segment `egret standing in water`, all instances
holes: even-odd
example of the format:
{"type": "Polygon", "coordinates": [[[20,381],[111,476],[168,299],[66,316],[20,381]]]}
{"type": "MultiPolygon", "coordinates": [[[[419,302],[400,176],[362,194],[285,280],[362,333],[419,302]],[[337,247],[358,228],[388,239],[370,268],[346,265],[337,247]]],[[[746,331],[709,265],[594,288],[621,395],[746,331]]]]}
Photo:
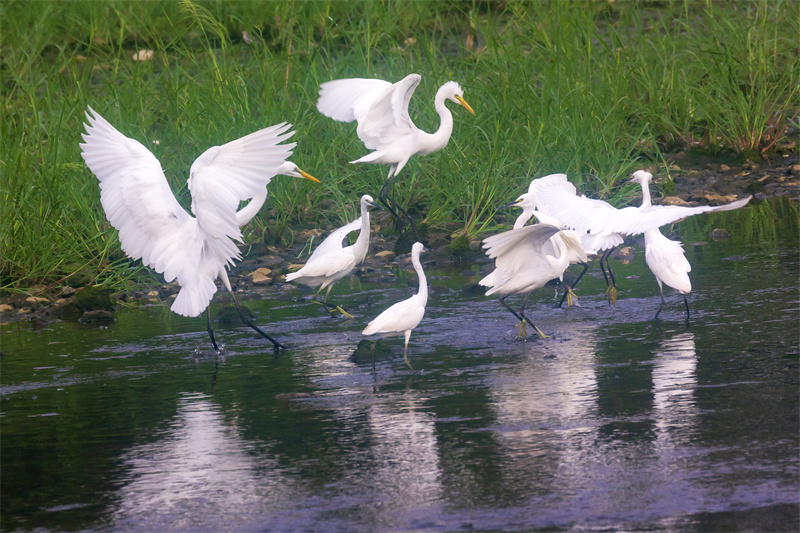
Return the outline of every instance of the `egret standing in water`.
{"type": "Polygon", "coordinates": [[[659,286],[661,301],[659,308],[654,318],[657,319],[665,304],[662,282],[665,283],[682,294],[686,308],[687,320],[690,316],[689,306],[686,296],[691,290],[691,282],[688,274],[691,270],[691,266],[684,254],[683,246],[681,242],[670,240],[661,233],[659,229],[655,228],[644,231],[645,245],[645,253],[646,263],[655,276],[659,286]]]}
{"type": "Polygon", "coordinates": [[[413,155],[426,155],[444,148],[448,143],[453,130],[453,115],[444,102],[450,100],[462,106],[474,115],[474,111],[463,98],[463,91],[458,83],[450,81],[441,86],[437,92],[434,101],[435,108],[441,119],[439,129],[431,134],[417,128],[408,114],[409,101],[421,79],[420,74],[410,74],[400,81],[393,84],[385,80],[356,78],[334,80],[321,84],[317,108],[322,114],[338,121],[347,122],[358,121],[357,134],[367,148],[375,151],[350,163],[390,164],[389,174],[378,195],[378,199],[399,220],[397,213],[389,205],[389,201],[413,223],[411,219],[399,204],[389,197],[388,192],[394,179],[413,155]]]}
{"type": "Polygon", "coordinates": [[[420,262],[420,255],[424,248],[423,243],[417,242],[412,246],[412,264],[418,276],[419,282],[419,288],[417,294],[408,299],[394,304],[372,320],[362,332],[363,335],[381,334],[381,338],[405,334],[404,360],[409,367],[414,370],[407,357],[407,349],[412,330],[417,327],[423,318],[428,298],[427,280],[420,262]]]}
{"type": "Polygon", "coordinates": [[[531,325],[541,338],[547,337],[525,314],[525,308],[530,292],[543,286],[549,281],[557,278],[563,281],[563,274],[573,257],[584,263],[588,260],[579,238],[571,231],[563,231],[557,226],[540,223],[518,228],[484,239],[483,244],[487,255],[495,261],[495,269],[488,275],[479,281],[480,285],[489,287],[485,295],[500,294],[499,302],[520,321],[519,339],[526,336],[526,322],[531,325]],[[525,294],[519,313],[510,308],[505,302],[505,298],[515,294],[525,294]]]}
{"type": "MultiPolygon", "coordinates": [[[[603,250],[608,245],[626,235],[636,235],[679,220],[686,217],[709,212],[727,211],[742,207],[748,203],[752,196],[720,206],[680,206],[652,205],[649,190],[649,183],[653,175],[643,169],[634,173],[630,181],[642,184],[643,202],[641,206],[617,209],[606,202],[579,196],[574,186],[567,181],[565,175],[558,180],[541,183],[538,188],[538,198],[541,208],[558,219],[566,226],[589,236],[598,242],[587,244],[586,236],[581,239],[588,246],[594,246],[598,250],[603,250]]],[[[612,290],[614,301],[616,298],[616,288],[612,290]]],[[[604,256],[607,261],[608,251],[604,256]]]]}
{"type": "MultiPolygon", "coordinates": [[[[688,320],[690,316],[688,301],[686,296],[691,290],[691,282],[688,274],[691,270],[691,266],[686,258],[682,243],[671,240],[664,236],[658,227],[644,231],[646,263],[656,278],[659,286],[661,300],[659,308],[654,318],[657,319],[665,304],[662,282],[665,283],[683,295],[688,320]]],[[[634,173],[631,181],[635,181],[641,185],[643,194],[642,207],[652,206],[649,185],[653,174],[641,170],[634,173]]]]}
{"type": "MultiPolygon", "coordinates": [[[[284,165],[295,144],[279,144],[293,136],[291,125],[284,123],[261,130],[221,146],[212,147],[199,156],[191,166],[188,185],[192,198],[192,216],[184,210],[173,195],[160,164],[150,151],[138,141],[124,136],[90,107],[87,113],[86,133],[82,135],[81,154],[87,165],[100,181],[101,201],[108,220],[118,231],[122,249],[131,259],[141,259],[144,264],[163,274],[167,283],[177,279],[181,288],[170,309],[177,314],[190,317],[198,316],[207,309],[217,289],[215,281],[219,277],[233,298],[242,321],[272,343],[276,350],[285,347],[261,330],[242,310],[232,291],[226,270],[241,256],[235,241],[242,241],[240,227],[254,216],[266,198],[266,187],[274,176],[282,172],[318,181],[292,164],[284,165]],[[238,203],[255,197],[256,201],[249,204],[237,213],[238,203]]],[[[209,309],[207,331],[215,349],[219,351],[211,326],[209,309]]]]}
{"type": "Polygon", "coordinates": [[[575,232],[567,229],[555,218],[541,211],[536,209],[538,204],[533,184],[527,193],[522,195],[514,201],[500,206],[500,208],[511,207],[519,207],[523,210],[514,223],[513,229],[521,229],[530,218],[535,217],[539,223],[554,226],[562,230],[551,237],[551,242],[542,246],[542,252],[556,256],[558,247],[556,241],[560,239],[568,254],[569,264],[581,264],[583,269],[571,287],[564,284],[565,292],[557,307],[562,305],[566,298],[569,306],[577,303],[577,297],[573,290],[584,274],[588,270],[587,255],[595,252],[574,246],[566,246],[563,241],[564,238],[581,241],[581,237],[575,232]]]}
{"type": "MultiPolygon", "coordinates": [[[[320,287],[311,300],[317,302],[316,298],[323,289],[327,288],[324,300],[320,302],[333,317],[331,307],[327,302],[328,296],[334,284],[339,280],[350,274],[358,264],[364,260],[368,251],[370,234],[369,208],[377,206],[370,195],[362,195],[360,205],[360,218],[332,232],[315,250],[301,269],[286,276],[287,281],[297,281],[311,287],[320,287]],[[360,228],[360,232],[356,241],[352,246],[342,247],[343,239],[350,233],[360,228]]],[[[338,305],[333,307],[349,318],[354,318],[338,305]]]]}

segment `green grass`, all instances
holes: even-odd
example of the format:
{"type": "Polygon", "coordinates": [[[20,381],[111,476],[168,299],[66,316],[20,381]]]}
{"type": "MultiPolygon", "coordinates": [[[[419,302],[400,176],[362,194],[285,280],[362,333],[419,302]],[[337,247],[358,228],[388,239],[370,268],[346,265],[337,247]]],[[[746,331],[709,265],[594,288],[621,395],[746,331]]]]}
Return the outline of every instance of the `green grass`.
{"type": "Polygon", "coordinates": [[[732,151],[751,158],[770,151],[798,121],[800,74],[800,4],[792,1],[717,3],[711,2],[441,2],[430,0],[395,2],[70,2],[9,0],[0,4],[2,64],[0,274],[4,289],[68,283],[77,271],[88,282],[115,286],[134,274],[102,212],[96,179],[82,163],[78,146],[85,107],[91,105],[121,131],[149,146],[161,162],[179,202],[189,207],[185,182],[190,164],[207,148],[285,120],[297,129],[294,162],[323,181],[321,186],[286,178],[273,180],[267,205],[247,230],[247,239],[290,244],[296,228],[340,223],[355,216],[360,194],[377,192],[388,170],[385,166],[347,164],[367,152],[355,135],[355,124],[336,123],[314,109],[320,82],[343,77],[377,77],[396,81],[412,71],[424,76],[410,107],[417,126],[430,131],[439,125],[431,101],[438,86],[451,79],[461,82],[476,117],[455,108],[455,130],[449,145],[441,152],[412,160],[395,182],[394,196],[413,208],[432,230],[478,237],[508,220],[493,209],[523,191],[532,177],[564,171],[587,193],[624,202],[618,182],[643,165],[659,169],[670,151],[699,146],[710,151],[732,151]],[[153,60],[137,62],[130,58],[139,49],[153,49],[153,60]]]}

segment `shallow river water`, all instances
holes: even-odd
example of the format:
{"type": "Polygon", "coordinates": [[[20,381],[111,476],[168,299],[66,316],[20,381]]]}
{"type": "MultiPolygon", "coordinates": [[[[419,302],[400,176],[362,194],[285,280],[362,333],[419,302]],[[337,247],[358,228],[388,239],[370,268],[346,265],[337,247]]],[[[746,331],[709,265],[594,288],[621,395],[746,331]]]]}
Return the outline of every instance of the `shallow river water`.
{"type": "Polygon", "coordinates": [[[770,200],[741,211],[691,219],[675,226],[692,264],[691,318],[687,321],[681,297],[669,288],[661,321],[652,320],[659,303],[658,289],[639,249],[630,265],[612,261],[621,291],[615,308],[605,303],[605,285],[595,263],[578,290],[581,307],[553,309],[554,287],[547,286],[532,295],[527,312],[550,339],[518,341],[514,318],[493,299],[461,288],[480,279],[462,275],[483,265],[427,266],[432,292],[424,320],[411,337],[409,356],[418,373],[414,375],[402,362],[402,339],[383,341],[393,352],[375,365],[350,360],[366,322],[393,302],[411,295],[413,274],[401,272],[397,283],[388,288],[350,280],[340,282],[332,292],[356,318],[329,318],[304,291],[248,302],[266,331],[291,347],[277,357],[247,326],[216,327],[225,354],[212,354],[202,319],[181,319],[160,306],[119,311],[117,321],[106,329],[56,321],[37,331],[26,322],[3,325],[0,388],[1,530],[248,531],[388,531],[651,530],[662,531],[800,530],[800,424],[798,370],[800,339],[797,204],[770,200]],[[716,243],[707,237],[714,227],[728,228],[730,239],[716,243]]]}

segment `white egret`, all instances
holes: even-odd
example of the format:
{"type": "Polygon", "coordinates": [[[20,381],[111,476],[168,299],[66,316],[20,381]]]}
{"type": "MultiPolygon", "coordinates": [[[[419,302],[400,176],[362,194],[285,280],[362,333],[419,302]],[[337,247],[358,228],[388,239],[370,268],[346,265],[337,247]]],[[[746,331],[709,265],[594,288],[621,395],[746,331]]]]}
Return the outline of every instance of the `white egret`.
{"type": "Polygon", "coordinates": [[[645,245],[645,253],[646,263],[655,276],[659,286],[661,301],[659,308],[654,318],[657,319],[665,303],[662,283],[665,283],[682,294],[687,312],[687,320],[690,316],[689,306],[686,296],[691,290],[691,283],[688,274],[691,270],[691,266],[684,254],[683,246],[681,242],[670,240],[661,233],[659,229],[655,228],[644,231],[645,245]]]}
{"type": "Polygon", "coordinates": [[[417,294],[403,301],[394,304],[372,320],[362,332],[363,335],[381,334],[381,338],[405,334],[404,360],[409,367],[414,370],[407,357],[407,349],[412,330],[417,327],[423,318],[428,298],[427,280],[420,262],[420,255],[424,248],[423,243],[417,242],[412,245],[412,264],[418,276],[419,282],[419,288],[417,294]]]}
{"type": "MultiPolygon", "coordinates": [[[[283,123],[253,133],[223,145],[210,148],[200,155],[191,166],[188,187],[192,196],[192,216],[184,210],[173,195],[160,164],[150,151],[138,141],[124,136],[89,106],[87,113],[86,133],[82,135],[81,154],[87,165],[100,181],[101,201],[108,220],[118,231],[122,249],[131,259],[141,259],[144,264],[163,274],[166,282],[177,280],[181,288],[170,309],[177,314],[192,317],[200,315],[208,306],[217,289],[215,281],[219,277],[233,298],[242,321],[272,343],[276,350],[284,347],[261,330],[242,311],[232,291],[226,270],[241,255],[235,241],[242,241],[240,226],[251,219],[266,199],[265,189],[271,178],[281,172],[293,173],[297,167],[283,166],[295,143],[279,144],[291,137],[290,124],[283,123]],[[263,195],[262,199],[245,207],[237,214],[239,202],[263,195]]],[[[207,329],[213,345],[218,350],[211,325],[209,312],[207,329]]],[[[312,176],[298,172],[300,176],[316,181],[312,176]]]]}
{"type": "MultiPolygon", "coordinates": [[[[685,256],[683,246],[681,242],[671,240],[664,236],[658,227],[644,231],[645,247],[645,257],[646,263],[656,278],[659,286],[661,300],[659,308],[654,318],[657,319],[665,303],[662,283],[665,283],[682,294],[684,301],[688,319],[690,315],[688,301],[686,296],[691,290],[691,282],[688,274],[691,270],[691,266],[685,256]]],[[[648,207],[652,205],[649,189],[649,183],[653,175],[645,171],[637,171],[631,179],[641,185],[643,194],[642,207],[648,207]]]]}
{"type": "MultiPolygon", "coordinates": [[[[631,181],[643,184],[643,204],[638,207],[615,208],[606,202],[577,195],[576,187],[567,181],[566,175],[553,175],[554,179],[543,181],[538,185],[538,199],[541,209],[554,216],[566,226],[590,237],[586,240],[586,236],[582,237],[584,244],[597,250],[607,250],[603,257],[606,261],[613,247],[622,242],[622,236],[640,234],[687,217],[703,213],[732,210],[746,205],[752,196],[720,206],[700,206],[696,207],[653,205],[650,200],[649,183],[653,175],[645,170],[639,170],[633,174],[631,181]]],[[[616,288],[610,288],[610,298],[616,300],[616,288]]],[[[613,272],[611,278],[614,285],[613,272]]]]}
{"type": "Polygon", "coordinates": [[[463,98],[463,90],[457,82],[448,81],[438,89],[434,101],[435,109],[440,117],[440,125],[437,131],[431,134],[417,128],[408,114],[409,101],[421,79],[420,74],[411,74],[393,84],[385,80],[356,78],[334,80],[321,84],[317,108],[322,114],[338,121],[347,122],[357,121],[357,135],[372,152],[350,163],[390,164],[389,174],[378,195],[378,199],[399,220],[398,214],[387,204],[389,200],[413,223],[411,219],[402,207],[387,195],[394,179],[413,155],[426,155],[444,148],[448,143],[453,130],[453,115],[444,103],[449,100],[459,104],[474,115],[474,111],[463,98]]]}
{"type": "MultiPolygon", "coordinates": [[[[511,207],[521,207],[523,210],[514,223],[513,229],[520,229],[530,218],[534,217],[542,224],[558,227],[561,231],[551,237],[551,240],[563,240],[562,234],[574,240],[582,240],[576,232],[566,229],[558,220],[544,212],[537,210],[537,201],[534,186],[529,187],[529,192],[522,195],[514,201],[500,206],[500,208],[511,207]]],[[[587,255],[595,252],[570,246],[566,247],[570,264],[581,264],[584,268],[571,287],[564,284],[565,293],[558,305],[560,308],[565,298],[570,306],[576,303],[577,297],[572,291],[588,268],[588,264],[585,260],[587,255]]],[[[555,255],[557,247],[553,242],[543,247],[543,252],[555,255]]]]}
{"type": "Polygon", "coordinates": [[[570,263],[570,258],[576,258],[585,263],[587,260],[585,251],[576,235],[570,231],[563,231],[557,226],[540,223],[521,227],[484,239],[483,244],[487,255],[495,261],[495,269],[488,275],[479,281],[480,285],[489,287],[485,295],[500,294],[499,302],[520,320],[519,339],[526,336],[525,322],[529,323],[542,338],[548,337],[526,316],[524,311],[530,292],[545,285],[549,281],[557,278],[563,282],[563,274],[570,263]],[[520,311],[516,312],[504,302],[509,295],[525,293],[520,311]]]}
{"type": "MultiPolygon", "coordinates": [[[[320,287],[312,298],[313,302],[322,290],[327,288],[324,301],[320,302],[329,312],[333,316],[327,298],[334,284],[339,280],[350,274],[358,264],[364,260],[368,251],[370,234],[369,208],[376,206],[371,195],[362,195],[360,205],[361,217],[331,233],[314,251],[302,268],[286,277],[287,281],[297,281],[311,287],[320,287]],[[355,244],[343,248],[343,240],[349,233],[361,229],[355,244]]],[[[333,306],[347,317],[353,318],[340,306],[333,306]]]]}

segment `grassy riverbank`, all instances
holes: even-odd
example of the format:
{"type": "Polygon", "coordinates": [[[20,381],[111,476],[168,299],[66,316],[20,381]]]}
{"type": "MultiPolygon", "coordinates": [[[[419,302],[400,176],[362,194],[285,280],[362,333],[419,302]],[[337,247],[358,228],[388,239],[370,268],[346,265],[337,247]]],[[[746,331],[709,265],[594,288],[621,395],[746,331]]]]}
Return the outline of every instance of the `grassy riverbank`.
{"type": "Polygon", "coordinates": [[[268,203],[248,230],[247,238],[282,245],[292,242],[295,228],[336,224],[355,216],[359,195],[377,192],[388,169],[382,166],[347,164],[366,153],[351,124],[335,123],[314,109],[319,83],[341,77],[376,77],[396,81],[412,71],[424,76],[410,107],[417,126],[430,131],[438,126],[431,99],[438,86],[451,79],[461,82],[476,117],[456,109],[454,134],[446,150],[411,161],[395,183],[394,197],[405,202],[432,231],[480,236],[506,221],[494,213],[495,206],[516,196],[533,176],[565,171],[591,194],[624,201],[617,184],[637,168],[649,165],[665,180],[671,152],[690,148],[754,159],[778,150],[794,150],[785,135],[797,127],[800,78],[800,4],[792,1],[716,3],[712,2],[306,2],[9,2],[0,3],[2,63],[0,270],[4,289],[75,282],[115,286],[134,273],[101,209],[97,181],[80,159],[78,146],[85,107],[91,105],[121,131],[149,146],[160,161],[180,202],[189,207],[185,182],[191,162],[206,149],[283,120],[295,124],[295,163],[324,181],[321,186],[285,178],[272,182],[268,203]],[[131,57],[141,50],[152,50],[152,58],[139,62],[131,57]]]}

